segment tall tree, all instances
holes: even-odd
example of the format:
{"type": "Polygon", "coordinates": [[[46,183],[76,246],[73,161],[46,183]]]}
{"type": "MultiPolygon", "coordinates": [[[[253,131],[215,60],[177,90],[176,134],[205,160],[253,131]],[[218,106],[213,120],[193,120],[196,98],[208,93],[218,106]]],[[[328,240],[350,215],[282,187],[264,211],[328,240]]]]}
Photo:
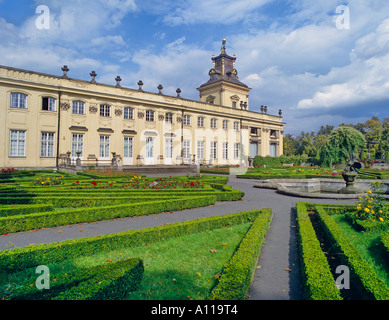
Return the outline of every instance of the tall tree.
{"type": "Polygon", "coordinates": [[[320,151],[320,159],[323,165],[331,167],[335,164],[339,164],[343,163],[348,160],[353,153],[360,154],[360,153],[366,145],[366,141],[363,135],[357,130],[351,127],[347,126],[342,126],[332,131],[325,143],[323,145],[320,151]]]}

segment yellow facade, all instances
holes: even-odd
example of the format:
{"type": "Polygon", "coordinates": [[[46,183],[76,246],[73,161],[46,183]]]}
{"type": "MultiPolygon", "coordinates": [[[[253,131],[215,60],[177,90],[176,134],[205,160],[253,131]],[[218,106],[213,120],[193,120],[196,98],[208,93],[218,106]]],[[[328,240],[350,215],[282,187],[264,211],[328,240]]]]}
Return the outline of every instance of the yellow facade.
{"type": "Polygon", "coordinates": [[[196,162],[208,165],[238,165],[256,154],[278,156],[282,155],[283,145],[282,133],[284,124],[280,115],[254,112],[248,110],[248,96],[249,88],[225,81],[200,87],[200,101],[165,95],[161,88],[155,93],[143,91],[141,87],[134,89],[121,87],[119,83],[115,86],[68,78],[66,73],[62,76],[56,76],[2,66],[0,70],[0,142],[0,168],[52,168],[67,164],[75,164],[77,157],[83,166],[112,164],[113,152],[123,166],[164,164],[171,165],[196,162]],[[206,100],[208,96],[216,96],[212,101],[206,100]]]}

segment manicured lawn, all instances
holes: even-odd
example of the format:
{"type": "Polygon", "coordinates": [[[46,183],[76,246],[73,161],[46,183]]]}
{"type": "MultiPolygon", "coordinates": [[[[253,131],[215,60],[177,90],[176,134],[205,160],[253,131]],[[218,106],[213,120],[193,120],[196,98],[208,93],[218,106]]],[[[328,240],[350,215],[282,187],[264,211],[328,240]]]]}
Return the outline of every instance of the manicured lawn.
{"type": "MultiPolygon", "coordinates": [[[[51,281],[55,281],[57,276],[69,274],[77,270],[103,264],[112,263],[130,257],[140,257],[143,261],[145,270],[140,288],[128,295],[128,299],[132,300],[161,299],[178,299],[182,300],[193,299],[206,299],[217,278],[219,277],[223,267],[229,260],[235,251],[241,240],[250,227],[252,223],[244,223],[229,227],[210,230],[172,238],[149,244],[133,247],[126,247],[93,255],[79,257],[47,265],[50,269],[51,281]]],[[[0,284],[0,298],[9,295],[9,291],[16,288],[20,285],[34,285],[37,276],[33,269],[27,269],[6,277],[0,284]]]]}
{"type": "Polygon", "coordinates": [[[389,262],[383,254],[382,245],[381,247],[380,238],[382,235],[382,231],[373,231],[367,232],[357,231],[350,225],[349,221],[345,219],[344,215],[332,215],[332,217],[342,229],[344,233],[348,238],[356,249],[360,252],[365,260],[372,266],[374,270],[381,279],[389,286],[389,262]]]}

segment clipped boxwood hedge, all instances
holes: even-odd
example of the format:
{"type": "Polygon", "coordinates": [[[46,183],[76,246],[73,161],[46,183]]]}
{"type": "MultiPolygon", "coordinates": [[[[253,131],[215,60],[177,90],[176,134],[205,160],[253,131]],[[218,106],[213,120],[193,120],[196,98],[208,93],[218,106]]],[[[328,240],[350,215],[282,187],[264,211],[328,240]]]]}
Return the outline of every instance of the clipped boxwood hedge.
{"type": "Polygon", "coordinates": [[[115,299],[123,299],[129,292],[137,289],[141,281],[144,269],[143,262],[138,258],[130,258],[114,262],[106,263],[91,267],[85,268],[78,268],[72,271],[66,273],[50,274],[50,279],[55,279],[55,281],[50,281],[50,290],[41,290],[29,282],[22,283],[18,288],[14,289],[11,296],[11,300],[58,300],[115,299]]]}
{"type": "Polygon", "coordinates": [[[140,285],[144,270],[143,262],[139,259],[130,259],[114,263],[105,270],[85,281],[80,282],[77,286],[74,286],[56,296],[53,300],[120,300],[125,299],[129,292],[136,290],[140,285]]]}
{"type": "Polygon", "coordinates": [[[245,297],[251,284],[256,265],[264,242],[267,231],[270,227],[272,216],[272,209],[263,209],[262,211],[254,221],[246,235],[242,240],[238,248],[228,263],[223,269],[217,285],[210,293],[209,298],[213,300],[243,300],[245,297]]]}
{"type": "MultiPolygon", "coordinates": [[[[24,215],[32,213],[41,212],[51,211],[54,210],[54,206],[52,203],[43,203],[43,204],[21,205],[13,205],[1,206],[0,209],[0,217],[4,217],[16,215],[24,215]]],[[[46,201],[47,202],[47,198],[46,201]]]]}
{"type": "Polygon", "coordinates": [[[151,201],[146,203],[125,204],[110,206],[105,206],[86,208],[73,209],[36,213],[25,215],[20,215],[0,218],[0,234],[17,232],[43,228],[47,228],[56,226],[105,220],[127,217],[146,215],[171,211],[180,211],[185,209],[194,208],[215,204],[216,200],[215,196],[199,196],[197,197],[183,197],[178,199],[168,200],[163,200],[151,201]]]}
{"type": "Polygon", "coordinates": [[[340,291],[336,286],[326,257],[321,248],[319,240],[317,239],[315,231],[308,215],[308,204],[304,203],[296,203],[298,234],[300,259],[301,263],[301,271],[304,288],[303,293],[305,299],[312,300],[341,300],[340,291]]]}
{"type": "Polygon", "coordinates": [[[193,233],[254,221],[265,209],[261,209],[204,218],[137,230],[130,230],[118,233],[78,239],[72,239],[57,243],[36,245],[23,248],[17,248],[6,250],[0,252],[0,271],[7,273],[12,273],[39,265],[59,262],[71,258],[90,255],[106,251],[117,250],[123,247],[136,246],[155,242],[172,237],[176,237],[193,233]]]}
{"type": "Polygon", "coordinates": [[[320,205],[315,205],[315,211],[317,212],[325,233],[332,244],[342,252],[340,258],[343,264],[348,266],[350,270],[350,275],[352,278],[352,282],[357,288],[365,293],[368,298],[380,300],[389,300],[389,289],[382,280],[378,278],[373,269],[366,260],[365,261],[360,253],[352,244],[334,220],[326,212],[320,205]]]}

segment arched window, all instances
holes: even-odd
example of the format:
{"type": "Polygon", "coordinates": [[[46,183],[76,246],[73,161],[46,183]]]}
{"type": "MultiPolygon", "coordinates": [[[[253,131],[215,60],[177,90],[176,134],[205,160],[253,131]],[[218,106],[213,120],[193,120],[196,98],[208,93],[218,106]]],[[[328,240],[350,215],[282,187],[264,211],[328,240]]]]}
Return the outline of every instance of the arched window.
{"type": "Polygon", "coordinates": [[[11,93],[10,106],[13,108],[27,108],[27,95],[26,95],[22,93],[11,93]]]}

